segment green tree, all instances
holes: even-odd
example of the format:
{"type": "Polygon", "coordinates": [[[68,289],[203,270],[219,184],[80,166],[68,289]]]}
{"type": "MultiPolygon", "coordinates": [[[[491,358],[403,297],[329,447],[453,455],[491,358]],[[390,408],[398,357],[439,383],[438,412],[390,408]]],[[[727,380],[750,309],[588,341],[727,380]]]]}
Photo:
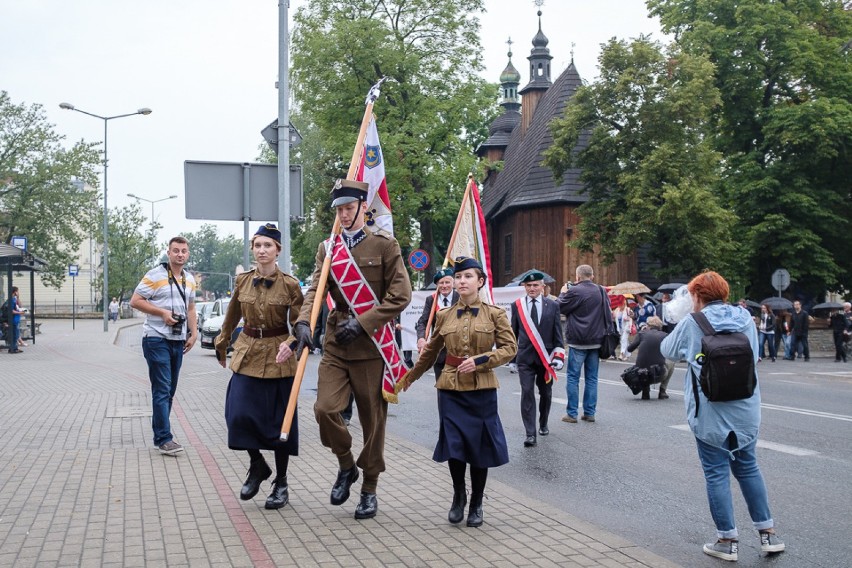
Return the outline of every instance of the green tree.
{"type": "Polygon", "coordinates": [[[229,293],[236,266],[242,262],[243,245],[242,240],[232,235],[220,237],[216,226],[212,224],[203,224],[199,231],[183,235],[189,242],[190,252],[189,269],[200,276],[201,289],[214,293],[218,297],[229,293]]]}
{"type": "Polygon", "coordinates": [[[852,13],[840,0],[649,0],[650,13],[660,17],[664,32],[674,34],[678,46],[687,53],[707,55],[716,67],[715,82],[723,103],[715,110],[714,146],[723,156],[722,188],[726,206],[740,218],[735,236],[743,243],[741,259],[752,285],[751,296],[769,295],[771,272],[782,267],[788,270],[797,286],[814,295],[828,289],[852,289],[852,257],[846,249],[850,232],[849,202],[852,173],[852,73],[847,42],[852,35],[852,13]]]}
{"type": "Polygon", "coordinates": [[[581,221],[575,245],[586,252],[598,247],[605,261],[612,262],[616,254],[628,254],[645,245],[659,264],[658,275],[664,278],[697,272],[706,267],[722,269],[734,246],[730,232],[734,217],[724,209],[714,192],[719,176],[719,157],[707,139],[707,122],[719,101],[718,89],[713,84],[713,65],[704,58],[676,52],[666,53],[660,44],[641,37],[630,42],[613,40],[604,45],[600,58],[600,78],[595,83],[579,88],[567,105],[565,116],[552,122],[553,145],[545,154],[545,162],[559,178],[568,168],[580,168],[589,198],[579,209],[581,221]],[[580,152],[575,151],[579,139],[588,134],[588,146],[580,152]]]}
{"type": "Polygon", "coordinates": [[[77,251],[82,241],[95,227],[99,218],[96,190],[89,189],[98,185],[96,168],[101,161],[95,144],[79,141],[68,150],[60,145],[64,137],[55,133],[52,125],[48,123],[41,105],[14,104],[6,91],[0,91],[0,242],[8,243],[13,235],[27,235],[31,253],[47,261],[49,267],[42,274],[43,282],[59,288],[65,277],[68,265],[77,261],[77,251]]]}
{"type": "Polygon", "coordinates": [[[296,11],[293,37],[292,76],[293,92],[298,108],[293,121],[305,138],[298,148],[299,159],[309,174],[305,179],[309,194],[305,204],[312,209],[294,248],[294,256],[303,277],[313,268],[316,245],[331,229],[328,194],[334,179],[346,174],[364,108],[362,103],[370,86],[384,76],[388,77],[375,108],[391,198],[396,236],[405,250],[414,242],[427,249],[446,248],[469,172],[477,166],[471,149],[487,136],[488,119],[496,113],[496,88],[476,75],[481,69],[478,14],[484,8],[481,0],[317,0],[296,11]]]}
{"type": "MultiPolygon", "coordinates": [[[[158,225],[149,225],[148,230],[142,230],[146,220],[138,203],[134,203],[125,207],[111,209],[109,215],[109,293],[106,297],[108,302],[112,297],[123,299],[129,298],[142,277],[155,263],[156,232],[158,225]]],[[[98,292],[102,291],[103,283],[101,279],[96,285],[98,292]]]]}

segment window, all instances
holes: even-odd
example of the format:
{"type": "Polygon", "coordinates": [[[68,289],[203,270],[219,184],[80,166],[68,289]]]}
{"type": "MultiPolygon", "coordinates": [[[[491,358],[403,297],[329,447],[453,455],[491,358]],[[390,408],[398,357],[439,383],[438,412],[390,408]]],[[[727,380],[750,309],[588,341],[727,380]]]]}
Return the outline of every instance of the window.
{"type": "Polygon", "coordinates": [[[503,253],[504,263],[504,274],[512,274],[513,239],[512,234],[507,234],[504,238],[504,249],[503,253]]]}

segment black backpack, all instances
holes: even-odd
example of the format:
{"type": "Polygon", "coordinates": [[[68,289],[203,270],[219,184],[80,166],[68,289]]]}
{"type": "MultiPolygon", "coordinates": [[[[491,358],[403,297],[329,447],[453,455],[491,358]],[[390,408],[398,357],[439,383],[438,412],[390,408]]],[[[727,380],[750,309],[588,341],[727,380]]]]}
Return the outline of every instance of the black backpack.
{"type": "Polygon", "coordinates": [[[7,323],[9,319],[9,302],[7,299],[0,307],[0,324],[7,323]]]}
{"type": "MultiPolygon", "coordinates": [[[[694,319],[704,334],[701,341],[701,353],[696,357],[701,369],[699,379],[701,389],[710,402],[720,402],[747,399],[753,395],[757,382],[754,359],[754,353],[746,335],[740,332],[716,331],[701,311],[693,313],[694,319]]],[[[698,411],[698,397],[695,373],[692,372],[693,389],[696,402],[696,416],[698,411]]]]}

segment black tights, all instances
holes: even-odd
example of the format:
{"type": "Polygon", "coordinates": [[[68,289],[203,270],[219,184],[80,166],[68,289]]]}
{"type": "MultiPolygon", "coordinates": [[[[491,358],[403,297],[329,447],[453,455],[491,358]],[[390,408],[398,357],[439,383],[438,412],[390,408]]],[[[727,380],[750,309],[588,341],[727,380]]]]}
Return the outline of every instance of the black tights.
{"type": "MultiPolygon", "coordinates": [[[[454,459],[449,459],[448,463],[453,483],[454,489],[463,489],[465,486],[465,475],[467,463],[454,459]]],[[[471,490],[473,495],[483,494],[487,479],[488,473],[488,468],[480,468],[471,465],[471,490]]]]}
{"type": "MultiPolygon", "coordinates": [[[[276,478],[286,478],[289,461],[289,454],[282,450],[278,449],[274,451],[276,470],[276,478]]],[[[247,451],[252,462],[263,457],[259,449],[248,449],[247,451]]]]}

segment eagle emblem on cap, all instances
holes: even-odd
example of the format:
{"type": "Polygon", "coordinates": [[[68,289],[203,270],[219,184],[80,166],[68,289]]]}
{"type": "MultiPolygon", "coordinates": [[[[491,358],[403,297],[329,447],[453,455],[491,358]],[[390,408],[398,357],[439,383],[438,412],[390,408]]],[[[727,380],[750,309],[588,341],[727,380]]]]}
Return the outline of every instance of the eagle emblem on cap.
{"type": "Polygon", "coordinates": [[[371,169],[381,164],[381,153],[379,145],[365,145],[365,166],[371,169]]]}

